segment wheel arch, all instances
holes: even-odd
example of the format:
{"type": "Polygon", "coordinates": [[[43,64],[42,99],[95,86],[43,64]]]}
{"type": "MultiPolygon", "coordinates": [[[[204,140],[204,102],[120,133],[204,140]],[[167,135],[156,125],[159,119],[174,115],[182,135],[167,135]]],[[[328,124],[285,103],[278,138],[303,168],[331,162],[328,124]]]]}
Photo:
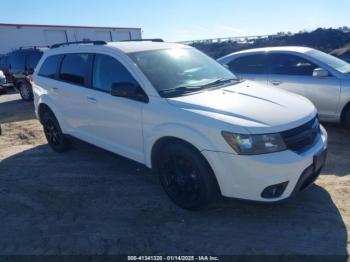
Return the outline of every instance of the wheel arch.
{"type": "Polygon", "coordinates": [[[200,150],[195,146],[191,143],[183,139],[177,137],[171,136],[165,136],[160,138],[153,144],[152,149],[150,154],[151,158],[150,164],[151,162],[151,167],[154,167],[158,155],[165,146],[171,143],[180,143],[190,147],[200,153],[200,150]]]}
{"type": "Polygon", "coordinates": [[[345,105],[342,110],[340,120],[342,121],[340,122],[344,124],[345,119],[345,115],[348,110],[350,110],[350,99],[345,105]]]}
{"type": "Polygon", "coordinates": [[[200,152],[204,150],[210,150],[215,148],[211,141],[204,133],[205,132],[200,132],[193,128],[187,125],[170,123],[166,123],[158,126],[153,127],[150,131],[144,133],[144,148],[145,162],[146,166],[152,168],[153,165],[152,158],[155,154],[153,153],[161,146],[165,143],[171,141],[179,141],[187,144],[193,147],[200,152]]]}
{"type": "Polygon", "coordinates": [[[31,87],[31,84],[26,80],[28,79],[22,78],[15,78],[14,81],[14,85],[18,90],[18,85],[23,82],[26,84],[29,84],[31,87]]]}
{"type": "Polygon", "coordinates": [[[63,132],[66,133],[67,131],[67,126],[66,122],[63,117],[60,110],[56,107],[54,102],[53,102],[49,96],[45,95],[40,95],[37,101],[34,101],[35,104],[37,117],[40,122],[41,122],[42,113],[43,113],[45,109],[47,109],[51,111],[55,116],[63,132]]]}
{"type": "Polygon", "coordinates": [[[38,107],[38,118],[40,122],[41,123],[42,123],[42,119],[44,112],[49,111],[53,113],[54,115],[54,113],[49,106],[45,103],[40,103],[38,107]]]}
{"type": "Polygon", "coordinates": [[[200,155],[203,159],[208,169],[210,170],[212,182],[215,184],[215,188],[216,192],[221,194],[221,189],[219,183],[218,178],[217,178],[213,168],[210,163],[209,159],[207,159],[205,155],[201,152],[199,148],[190,142],[184,139],[172,136],[166,136],[159,138],[154,144],[152,148],[151,155],[151,166],[154,168],[156,164],[157,159],[157,155],[159,155],[164,147],[171,143],[179,143],[190,148],[200,155]]]}

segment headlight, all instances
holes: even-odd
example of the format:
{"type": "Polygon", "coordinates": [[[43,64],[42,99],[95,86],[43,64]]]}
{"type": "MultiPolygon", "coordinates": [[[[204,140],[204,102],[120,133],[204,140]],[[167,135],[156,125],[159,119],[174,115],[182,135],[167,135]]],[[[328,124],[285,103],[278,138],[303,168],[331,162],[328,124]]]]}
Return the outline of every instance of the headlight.
{"type": "Polygon", "coordinates": [[[280,134],[278,133],[273,134],[255,135],[236,134],[228,132],[223,131],[222,134],[227,143],[239,154],[244,155],[251,155],[264,154],[283,151],[288,149],[287,148],[280,134]]]}

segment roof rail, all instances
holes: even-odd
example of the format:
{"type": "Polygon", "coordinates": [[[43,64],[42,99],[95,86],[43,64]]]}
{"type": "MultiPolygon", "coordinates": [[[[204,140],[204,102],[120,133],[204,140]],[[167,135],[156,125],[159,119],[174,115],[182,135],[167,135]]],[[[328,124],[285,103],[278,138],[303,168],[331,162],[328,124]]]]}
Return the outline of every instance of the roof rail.
{"type": "Polygon", "coordinates": [[[50,48],[52,49],[57,48],[62,46],[66,46],[74,44],[86,44],[101,45],[105,45],[108,43],[104,41],[76,41],[74,42],[68,42],[57,44],[52,45],[50,48]]]}
{"type": "Polygon", "coordinates": [[[155,38],[153,39],[141,39],[125,40],[120,41],[123,42],[140,42],[144,41],[155,42],[164,42],[164,40],[160,38],[155,38]]]}
{"type": "MultiPolygon", "coordinates": [[[[86,44],[101,45],[105,45],[108,43],[104,41],[76,41],[74,42],[66,42],[52,45],[50,48],[52,49],[59,48],[59,47],[71,45],[76,44],[86,44]]],[[[159,42],[164,42],[164,40],[159,38],[156,38],[152,39],[140,39],[126,40],[122,40],[118,42],[140,42],[144,41],[159,42]]]]}

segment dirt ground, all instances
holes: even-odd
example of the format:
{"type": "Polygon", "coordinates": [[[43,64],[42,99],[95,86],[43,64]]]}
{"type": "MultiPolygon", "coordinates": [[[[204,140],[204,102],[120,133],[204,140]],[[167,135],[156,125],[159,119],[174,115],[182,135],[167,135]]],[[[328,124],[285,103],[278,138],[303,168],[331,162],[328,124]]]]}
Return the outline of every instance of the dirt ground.
{"type": "Polygon", "coordinates": [[[171,203],[163,192],[156,178],[151,171],[136,163],[83,143],[74,143],[72,151],[62,155],[53,152],[47,145],[39,122],[35,119],[32,103],[22,102],[17,94],[0,95],[0,120],[2,131],[0,138],[0,254],[149,254],[204,254],[208,255],[239,254],[294,254],[347,255],[350,249],[349,235],[350,229],[350,131],[335,125],[325,125],[330,137],[328,162],[320,178],[314,186],[294,199],[283,203],[272,205],[254,204],[224,198],[210,210],[195,212],[184,211],[171,203]]]}

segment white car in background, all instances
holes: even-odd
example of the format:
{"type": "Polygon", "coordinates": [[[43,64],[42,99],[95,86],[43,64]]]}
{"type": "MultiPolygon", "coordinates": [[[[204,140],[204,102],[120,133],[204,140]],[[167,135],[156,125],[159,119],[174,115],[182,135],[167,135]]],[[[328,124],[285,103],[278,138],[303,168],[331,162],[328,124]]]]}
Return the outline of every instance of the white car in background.
{"type": "Polygon", "coordinates": [[[321,120],[329,122],[341,122],[350,127],[350,64],[333,56],[311,48],[301,47],[268,47],[266,48],[252,49],[230,54],[219,59],[220,63],[225,65],[241,79],[253,80],[262,84],[275,88],[279,88],[302,95],[306,97],[313,102],[317,109],[321,120]]]}
{"type": "Polygon", "coordinates": [[[2,70],[0,70],[0,94],[6,93],[6,89],[3,85],[7,84],[6,83],[6,78],[2,70]]]}
{"type": "Polygon", "coordinates": [[[6,78],[2,70],[0,70],[0,85],[2,85],[6,84],[6,78]]]}
{"type": "Polygon", "coordinates": [[[257,201],[273,202],[291,197],[308,187],[316,180],[325,162],[327,145],[327,133],[319,123],[315,107],[306,98],[280,90],[273,91],[254,82],[240,81],[228,70],[215,61],[194,48],[177,44],[150,42],[134,42],[104,43],[100,41],[81,44],[67,43],[45,52],[36,69],[33,78],[34,103],[37,116],[41,122],[48,142],[55,151],[62,152],[68,149],[68,136],[72,136],[146,165],[157,172],[164,190],[175,203],[184,208],[197,209],[206,205],[218,195],[257,201]]]}

